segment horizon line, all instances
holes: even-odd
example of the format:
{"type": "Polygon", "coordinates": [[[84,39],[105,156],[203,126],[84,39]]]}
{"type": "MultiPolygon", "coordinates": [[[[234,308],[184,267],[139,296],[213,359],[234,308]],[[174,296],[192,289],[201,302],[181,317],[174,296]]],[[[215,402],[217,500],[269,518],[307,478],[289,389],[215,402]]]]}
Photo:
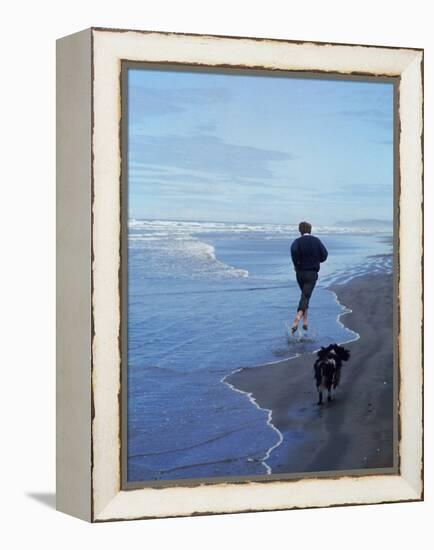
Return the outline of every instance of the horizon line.
{"type": "MultiPolygon", "coordinates": [[[[279,225],[297,225],[301,222],[290,223],[292,222],[267,222],[263,221],[223,220],[201,219],[171,218],[158,218],[129,216],[128,221],[132,220],[145,221],[168,221],[183,222],[206,223],[222,223],[245,224],[279,225]]],[[[364,222],[369,221],[374,222],[387,223],[393,225],[393,218],[392,220],[372,218],[363,218],[361,219],[356,219],[343,221],[339,220],[329,223],[331,224],[321,223],[316,224],[312,223],[312,227],[326,225],[335,225],[345,223],[364,222]]]]}

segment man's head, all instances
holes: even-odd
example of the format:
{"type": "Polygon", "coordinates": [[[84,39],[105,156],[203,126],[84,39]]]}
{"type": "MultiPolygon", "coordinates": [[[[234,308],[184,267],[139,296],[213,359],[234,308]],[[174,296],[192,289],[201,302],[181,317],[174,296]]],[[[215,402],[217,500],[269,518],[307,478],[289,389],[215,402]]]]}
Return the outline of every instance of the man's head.
{"type": "Polygon", "coordinates": [[[310,223],[304,221],[299,223],[299,232],[303,235],[307,233],[310,234],[312,229],[312,227],[310,223]]]}

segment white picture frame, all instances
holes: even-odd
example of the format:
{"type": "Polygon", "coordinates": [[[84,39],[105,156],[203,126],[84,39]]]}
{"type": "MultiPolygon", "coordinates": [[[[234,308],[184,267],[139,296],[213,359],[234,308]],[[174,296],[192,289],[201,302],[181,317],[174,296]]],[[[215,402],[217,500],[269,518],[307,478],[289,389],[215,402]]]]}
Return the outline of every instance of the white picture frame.
{"type": "Polygon", "coordinates": [[[92,28],[58,40],[57,47],[57,505],[59,510],[92,522],[241,512],[421,500],[423,496],[423,365],[422,348],[423,300],[423,49],[352,45],[92,28]],[[121,462],[121,417],[122,379],[121,359],[122,319],[121,197],[122,157],[120,136],[122,95],[121,74],[123,61],[318,73],[345,76],[393,77],[398,79],[399,152],[397,168],[399,175],[398,275],[399,331],[397,344],[399,348],[399,470],[393,474],[279,480],[209,483],[122,489],[121,462]]]}

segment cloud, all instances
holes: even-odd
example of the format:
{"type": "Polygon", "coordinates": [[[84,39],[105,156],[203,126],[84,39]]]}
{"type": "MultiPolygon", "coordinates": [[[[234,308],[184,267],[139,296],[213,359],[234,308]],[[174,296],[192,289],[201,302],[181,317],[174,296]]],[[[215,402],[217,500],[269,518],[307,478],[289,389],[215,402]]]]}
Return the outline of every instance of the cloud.
{"type": "Polygon", "coordinates": [[[336,189],[334,191],[317,193],[319,197],[329,200],[359,204],[361,199],[371,204],[373,202],[377,202],[385,197],[392,197],[393,189],[392,184],[368,184],[347,184],[341,185],[336,189]]]}
{"type": "MultiPolygon", "coordinates": [[[[147,186],[155,184],[164,185],[172,185],[187,184],[192,188],[198,189],[207,184],[216,188],[223,188],[230,187],[236,189],[240,189],[261,192],[264,188],[264,179],[253,177],[249,177],[245,175],[241,176],[226,177],[225,175],[210,175],[204,172],[194,171],[168,167],[157,167],[153,165],[136,162],[130,162],[129,165],[128,175],[130,183],[136,186],[147,186]]],[[[315,195],[317,189],[301,189],[292,176],[288,176],[283,180],[275,179],[267,181],[266,187],[278,192],[286,192],[291,189],[298,194],[302,190],[307,194],[315,195]]]]}
{"type": "Polygon", "coordinates": [[[273,171],[270,163],[289,161],[296,158],[292,153],[250,146],[229,143],[219,137],[208,135],[181,136],[177,135],[158,136],[146,135],[134,135],[130,141],[130,160],[147,166],[147,164],[204,173],[208,176],[232,178],[248,177],[270,179],[274,177],[273,171]]]}
{"type": "Polygon", "coordinates": [[[163,169],[158,172],[151,169],[148,172],[147,165],[140,169],[136,168],[129,170],[129,178],[134,180],[138,183],[143,182],[141,183],[156,182],[162,183],[171,182],[169,183],[184,182],[202,184],[207,182],[211,183],[215,183],[216,179],[204,175],[187,172],[175,172],[163,169]]]}
{"type": "Polygon", "coordinates": [[[196,129],[200,132],[203,133],[215,133],[217,129],[217,125],[214,123],[210,123],[206,124],[203,124],[197,125],[196,129]]]}
{"type": "Polygon", "coordinates": [[[374,140],[374,143],[385,145],[391,145],[393,144],[393,140],[389,139],[385,139],[387,140],[374,140]]]}
{"type": "Polygon", "coordinates": [[[143,193],[155,196],[162,197],[168,194],[177,194],[180,199],[185,199],[187,195],[198,197],[204,195],[221,195],[229,192],[227,187],[220,187],[213,182],[204,180],[200,185],[193,182],[188,178],[177,180],[173,178],[166,180],[156,179],[158,180],[147,180],[132,178],[130,182],[134,189],[134,193],[143,193]]]}
{"type": "Polygon", "coordinates": [[[129,90],[128,105],[130,113],[134,114],[134,123],[146,117],[153,116],[161,116],[169,114],[178,114],[183,112],[190,108],[198,106],[209,106],[214,104],[227,102],[231,96],[229,90],[222,88],[193,88],[163,89],[148,88],[137,86],[130,86],[129,90]]]}
{"type": "Polygon", "coordinates": [[[383,128],[390,128],[393,122],[393,118],[391,109],[373,108],[362,108],[358,109],[347,109],[339,111],[338,114],[344,117],[352,119],[364,121],[373,123],[383,128]]]}

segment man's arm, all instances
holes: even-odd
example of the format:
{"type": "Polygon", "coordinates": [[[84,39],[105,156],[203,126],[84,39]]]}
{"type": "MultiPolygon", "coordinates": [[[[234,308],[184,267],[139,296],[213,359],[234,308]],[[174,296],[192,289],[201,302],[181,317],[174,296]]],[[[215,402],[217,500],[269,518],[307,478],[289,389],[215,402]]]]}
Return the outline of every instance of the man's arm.
{"type": "Polygon", "coordinates": [[[298,266],[300,259],[299,255],[299,251],[298,240],[296,240],[292,243],[291,248],[291,257],[295,268],[298,266]]]}
{"type": "Polygon", "coordinates": [[[325,262],[328,256],[328,252],[327,250],[321,241],[319,241],[320,249],[320,263],[325,262]]]}

